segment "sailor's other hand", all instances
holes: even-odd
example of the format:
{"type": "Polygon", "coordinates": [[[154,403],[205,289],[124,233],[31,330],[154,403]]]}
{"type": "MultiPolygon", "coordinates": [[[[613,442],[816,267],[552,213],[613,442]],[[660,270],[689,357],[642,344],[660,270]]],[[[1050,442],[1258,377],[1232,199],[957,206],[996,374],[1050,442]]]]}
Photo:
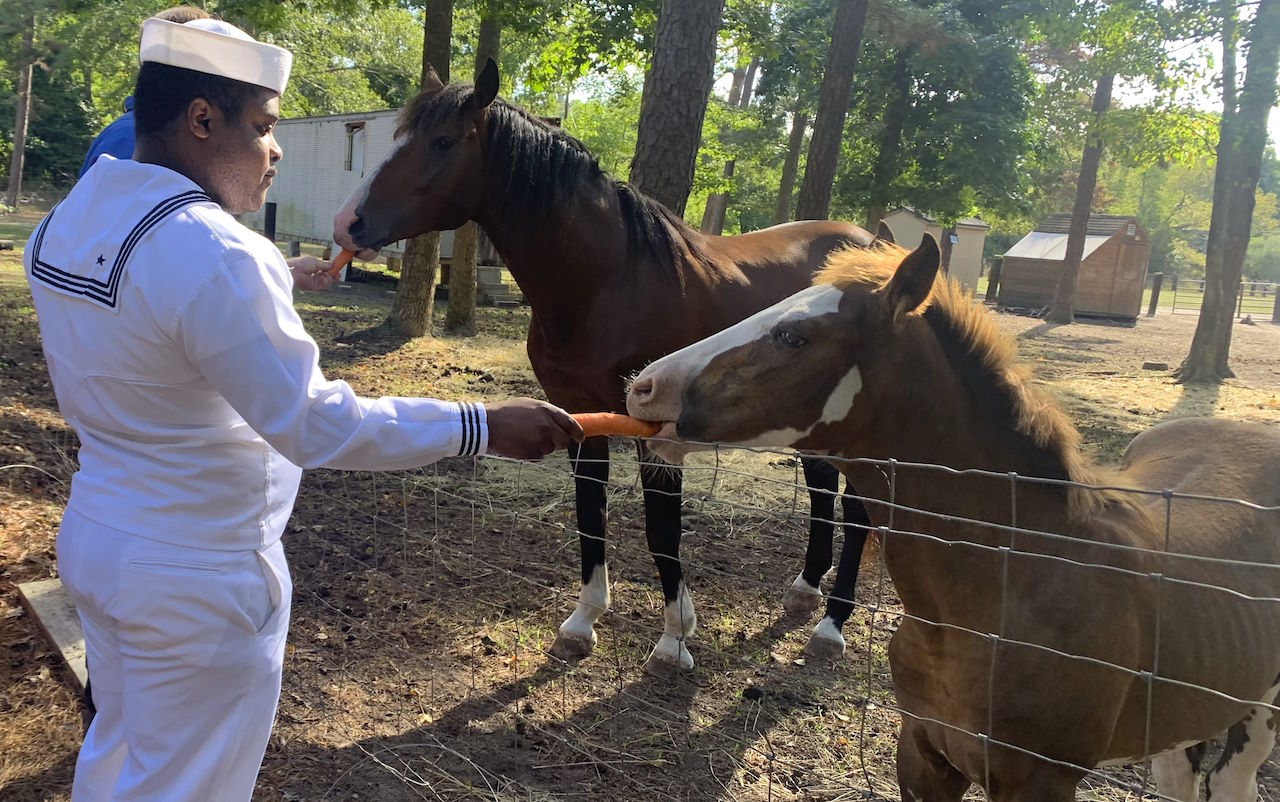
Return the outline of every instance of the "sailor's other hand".
{"type": "Polygon", "coordinates": [[[520,459],[539,459],[556,450],[567,447],[571,442],[581,442],[584,436],[580,426],[566,411],[548,403],[527,398],[519,398],[485,405],[489,437],[487,450],[493,454],[520,459]]]}
{"type": "Polygon", "coordinates": [[[329,272],[330,263],[317,257],[311,256],[300,256],[290,258],[286,260],[292,276],[295,288],[307,291],[316,291],[328,289],[337,283],[337,278],[329,272]]]}

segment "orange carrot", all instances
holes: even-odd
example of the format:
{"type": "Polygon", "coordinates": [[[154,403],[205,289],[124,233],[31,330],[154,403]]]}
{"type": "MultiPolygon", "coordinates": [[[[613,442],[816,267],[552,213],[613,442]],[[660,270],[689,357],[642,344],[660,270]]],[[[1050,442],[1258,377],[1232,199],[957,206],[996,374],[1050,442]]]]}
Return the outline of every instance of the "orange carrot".
{"type": "Polygon", "coordinates": [[[661,429],[661,424],[636,419],[627,415],[603,412],[594,413],[577,413],[572,415],[582,428],[586,437],[603,436],[638,437],[652,437],[661,429]]]}
{"type": "Polygon", "coordinates": [[[340,274],[341,270],[352,260],[355,255],[353,251],[346,249],[342,249],[338,255],[334,259],[331,267],[326,271],[336,279],[340,274]]]}

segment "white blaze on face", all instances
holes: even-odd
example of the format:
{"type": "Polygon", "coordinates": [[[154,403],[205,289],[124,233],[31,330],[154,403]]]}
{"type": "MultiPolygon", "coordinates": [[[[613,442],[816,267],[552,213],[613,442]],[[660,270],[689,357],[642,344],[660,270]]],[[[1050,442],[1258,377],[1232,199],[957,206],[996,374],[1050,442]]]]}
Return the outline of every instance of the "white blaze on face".
{"type": "Polygon", "coordinates": [[[818,285],[806,289],[718,333],[657,360],[643,370],[635,380],[636,384],[652,378],[653,395],[643,401],[628,395],[629,414],[648,420],[674,421],[679,418],[682,392],[690,377],[700,374],[713,359],[726,352],[769,336],[777,324],[784,319],[806,319],[836,312],[843,294],[831,285],[818,285]]]}
{"type": "Polygon", "coordinates": [[[372,183],[385,167],[408,143],[408,137],[404,135],[396,138],[391,149],[376,168],[366,174],[334,217],[334,240],[339,246],[352,250],[357,249],[349,233],[350,226],[356,219],[355,211],[367,198],[372,183]]]}
{"type": "Polygon", "coordinates": [[[808,319],[837,312],[843,293],[831,285],[817,285],[797,293],[716,334],[673,353],[653,363],[641,373],[641,377],[655,373],[660,373],[676,378],[681,388],[689,376],[699,374],[712,359],[728,351],[766,337],[780,321],[808,319]]]}
{"type": "MultiPolygon", "coordinates": [[[[699,375],[717,357],[727,352],[770,337],[777,326],[837,313],[844,292],[829,284],[808,288],[714,335],[656,361],[639,374],[634,384],[650,380],[652,391],[647,398],[628,397],[628,413],[643,419],[669,422],[652,445],[657,454],[670,462],[678,465],[689,448],[659,441],[664,438],[675,438],[673,422],[680,418],[683,392],[692,377],[699,375]]],[[[786,428],[767,431],[739,445],[773,448],[789,447],[810,434],[817,425],[838,422],[847,417],[863,384],[860,370],[855,364],[841,378],[826,401],[818,419],[804,429],[786,428]]]]}
{"type": "Polygon", "coordinates": [[[858,366],[854,365],[842,378],[825,403],[821,417],[806,429],[798,429],[790,427],[765,432],[741,445],[777,448],[789,447],[808,436],[820,424],[837,422],[844,419],[852,409],[854,399],[862,387],[862,378],[858,366]]]}

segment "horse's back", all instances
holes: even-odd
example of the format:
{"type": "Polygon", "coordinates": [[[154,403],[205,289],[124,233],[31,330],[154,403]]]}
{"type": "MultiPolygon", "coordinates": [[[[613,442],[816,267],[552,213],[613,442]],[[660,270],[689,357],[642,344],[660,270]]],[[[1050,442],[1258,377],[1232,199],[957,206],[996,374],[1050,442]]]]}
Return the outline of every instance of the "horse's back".
{"type": "MultiPolygon", "coordinates": [[[[1175,491],[1171,501],[1152,495],[1146,504],[1157,525],[1154,537],[1163,545],[1167,520],[1169,547],[1176,552],[1280,565],[1280,511],[1262,509],[1280,507],[1280,429],[1264,424],[1209,418],[1185,418],[1164,422],[1138,435],[1124,452],[1120,471],[1126,485],[1142,489],[1175,491]]],[[[1268,570],[1272,583],[1280,578],[1280,569],[1268,570]]]]}
{"type": "Polygon", "coordinates": [[[1135,437],[1123,454],[1121,472],[1133,486],[1149,489],[1170,489],[1181,493],[1239,499],[1263,506],[1280,506],[1280,429],[1270,425],[1211,418],[1182,418],[1161,423],[1135,437]]]}
{"type": "Polygon", "coordinates": [[[754,270],[785,268],[801,271],[806,278],[820,267],[832,251],[850,245],[869,246],[874,238],[868,231],[850,223],[833,220],[814,220],[790,222],[751,232],[729,236],[711,236],[706,238],[708,248],[718,255],[731,261],[746,274],[754,270]]]}

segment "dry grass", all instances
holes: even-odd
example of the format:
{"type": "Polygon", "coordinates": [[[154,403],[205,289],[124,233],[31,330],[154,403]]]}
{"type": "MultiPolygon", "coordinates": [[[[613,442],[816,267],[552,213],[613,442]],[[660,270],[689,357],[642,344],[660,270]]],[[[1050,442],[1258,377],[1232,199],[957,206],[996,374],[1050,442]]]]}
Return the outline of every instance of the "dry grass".
{"type": "MultiPolygon", "coordinates": [[[[701,622],[692,647],[699,668],[688,676],[656,680],[640,670],[661,626],[661,597],[645,542],[634,458],[628,444],[617,443],[610,487],[612,610],[601,622],[597,652],[573,666],[547,655],[557,627],[576,599],[578,569],[569,472],[563,456],[535,465],[494,460],[454,461],[403,474],[309,472],[286,538],[296,589],[281,708],[255,798],[263,800],[569,799],[814,800],[896,798],[892,766],[897,731],[884,655],[892,617],[861,610],[845,629],[851,652],[837,663],[804,661],[800,652],[812,622],[783,619],[778,599],[799,568],[806,524],[795,462],[784,456],[728,450],[697,457],[686,475],[685,559],[701,622]]],[[[52,575],[53,537],[76,447],[53,407],[22,279],[11,255],[0,254],[0,463],[32,466],[0,472],[0,648],[5,649],[0,687],[0,794],[5,800],[65,799],[80,731],[79,708],[49,648],[18,609],[11,583],[52,575]]],[[[1143,360],[1178,361],[1195,321],[1170,315],[1129,328],[1088,325],[1054,328],[1034,320],[1001,316],[1046,385],[1060,395],[1099,456],[1111,458],[1132,433],[1172,414],[1208,414],[1279,421],[1280,327],[1238,327],[1234,352],[1241,377],[1217,391],[1184,391],[1165,376],[1140,370],[1143,360]]],[[[410,393],[476,398],[538,393],[521,346],[528,312],[482,310],[483,337],[405,342],[366,331],[383,318],[391,297],[376,283],[298,298],[304,317],[324,348],[324,368],[367,393],[410,393]]],[[[873,562],[860,581],[858,601],[891,609],[894,593],[873,562]]],[[[1080,798],[1115,801],[1136,795],[1081,786],[1080,798]]],[[[1263,799],[1277,798],[1280,782],[1266,774],[1263,799]]]]}

